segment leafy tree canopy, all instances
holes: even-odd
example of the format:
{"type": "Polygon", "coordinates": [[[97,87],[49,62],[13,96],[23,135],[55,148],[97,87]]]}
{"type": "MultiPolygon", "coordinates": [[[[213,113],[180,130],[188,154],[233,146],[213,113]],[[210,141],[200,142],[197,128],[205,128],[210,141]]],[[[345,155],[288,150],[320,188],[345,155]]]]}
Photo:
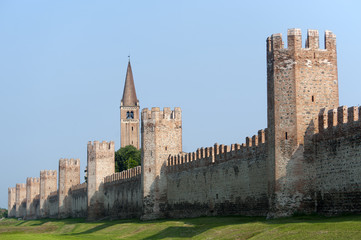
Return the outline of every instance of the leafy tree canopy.
{"type": "Polygon", "coordinates": [[[120,172],[140,165],[141,163],[141,151],[131,145],[129,145],[122,148],[115,152],[115,172],[120,172]]]}

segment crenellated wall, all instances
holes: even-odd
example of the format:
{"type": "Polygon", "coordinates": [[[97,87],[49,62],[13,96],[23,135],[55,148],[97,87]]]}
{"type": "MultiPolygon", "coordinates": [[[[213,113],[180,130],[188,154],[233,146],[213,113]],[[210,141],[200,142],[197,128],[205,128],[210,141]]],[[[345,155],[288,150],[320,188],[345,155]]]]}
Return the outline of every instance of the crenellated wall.
{"type": "Polygon", "coordinates": [[[118,172],[106,177],[104,181],[104,193],[105,197],[104,202],[105,215],[114,218],[140,218],[142,211],[141,179],[141,167],[140,166],[120,172],[118,172]]]}
{"type": "Polygon", "coordinates": [[[261,216],[266,215],[268,208],[266,167],[267,151],[266,135],[264,130],[260,130],[256,136],[246,138],[246,144],[233,144],[229,146],[215,144],[214,147],[200,148],[195,152],[169,157],[167,168],[167,190],[168,204],[167,215],[171,217],[193,217],[205,215],[228,215],[232,214],[253,215],[261,216]]]}
{"type": "Polygon", "coordinates": [[[83,183],[71,187],[70,191],[71,201],[71,217],[76,218],[86,218],[87,216],[88,203],[87,198],[87,183],[83,183]]]}
{"type": "Polygon", "coordinates": [[[313,138],[313,151],[316,173],[317,212],[323,213],[327,215],[345,213],[361,213],[361,121],[360,114],[361,112],[359,107],[350,107],[342,106],[335,109],[324,109],[320,112],[319,119],[319,133],[315,134],[313,138]]]}
{"type": "MultiPolygon", "coordinates": [[[[319,48],[319,35],[317,30],[308,30],[304,49],[300,29],[289,29],[287,35],[288,46],[285,47],[281,34],[274,34],[267,39],[267,113],[268,127],[251,137],[247,137],[244,144],[218,145],[198,148],[195,152],[187,153],[182,152],[182,113],[180,108],[163,108],[142,109],[141,116],[142,165],[119,173],[114,173],[114,142],[89,142],[87,146],[87,183],[80,184],[80,168],[78,159],[59,159],[59,188],[57,188],[57,171],[40,171],[40,192],[37,178],[27,178],[27,184],[19,184],[8,190],[8,204],[9,216],[24,217],[85,217],[91,220],[104,218],[139,218],[145,220],[169,217],[193,217],[207,215],[239,215],[276,217],[289,216],[295,213],[320,213],[328,215],[346,213],[361,213],[361,107],[339,106],[336,41],[336,36],[330,31],[325,32],[325,49],[319,48]]],[[[138,103],[131,107],[122,105],[122,123],[126,128],[122,137],[131,136],[123,143],[137,146],[137,142],[129,142],[137,136],[136,121],[130,117],[128,111],[139,109],[138,103]]]]}

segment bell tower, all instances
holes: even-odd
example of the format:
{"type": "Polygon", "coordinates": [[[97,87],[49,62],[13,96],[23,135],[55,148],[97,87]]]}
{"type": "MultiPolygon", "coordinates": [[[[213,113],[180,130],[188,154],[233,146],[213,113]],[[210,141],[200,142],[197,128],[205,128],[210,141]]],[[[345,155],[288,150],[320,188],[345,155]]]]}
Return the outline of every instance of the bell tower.
{"type": "Polygon", "coordinates": [[[128,145],[132,145],[138,149],[139,149],[139,123],[139,100],[137,99],[132,71],[130,61],[128,63],[123,95],[120,106],[120,118],[121,140],[120,138],[121,143],[121,147],[124,147],[128,145]]]}

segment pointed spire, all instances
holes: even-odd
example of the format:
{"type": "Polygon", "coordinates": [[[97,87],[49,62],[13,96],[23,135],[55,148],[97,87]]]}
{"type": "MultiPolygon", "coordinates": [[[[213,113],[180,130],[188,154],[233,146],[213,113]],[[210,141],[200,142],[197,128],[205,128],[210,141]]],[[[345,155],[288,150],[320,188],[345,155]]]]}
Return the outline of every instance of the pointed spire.
{"type": "Polygon", "coordinates": [[[136,94],[134,81],[131,66],[130,61],[129,59],[128,64],[126,76],[124,88],[122,100],[122,106],[137,106],[138,100],[136,94]]]}

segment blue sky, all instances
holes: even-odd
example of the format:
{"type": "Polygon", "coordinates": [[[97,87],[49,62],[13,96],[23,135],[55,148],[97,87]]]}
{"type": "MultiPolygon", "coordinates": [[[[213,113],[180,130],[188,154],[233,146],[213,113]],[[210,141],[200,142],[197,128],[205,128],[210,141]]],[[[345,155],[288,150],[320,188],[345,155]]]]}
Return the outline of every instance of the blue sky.
{"type": "Polygon", "coordinates": [[[26,177],[38,177],[41,169],[58,169],[58,159],[63,158],[80,158],[83,170],[86,164],[86,143],[91,140],[114,140],[118,149],[120,132],[119,107],[123,89],[127,60],[130,53],[137,93],[141,107],[181,107],[183,112],[183,150],[187,152],[218,143],[222,144],[243,143],[246,136],[251,136],[267,126],[266,106],[266,38],[274,33],[283,33],[285,43],[287,28],[301,28],[305,39],[307,29],[319,29],[322,47],[324,30],[332,30],[337,36],[340,105],[354,106],[361,103],[360,57],[361,53],[361,1],[159,1],[32,1],[0,0],[0,111],[0,159],[1,163],[0,184],[0,207],[7,207],[7,188],[26,181],[26,177]]]}

